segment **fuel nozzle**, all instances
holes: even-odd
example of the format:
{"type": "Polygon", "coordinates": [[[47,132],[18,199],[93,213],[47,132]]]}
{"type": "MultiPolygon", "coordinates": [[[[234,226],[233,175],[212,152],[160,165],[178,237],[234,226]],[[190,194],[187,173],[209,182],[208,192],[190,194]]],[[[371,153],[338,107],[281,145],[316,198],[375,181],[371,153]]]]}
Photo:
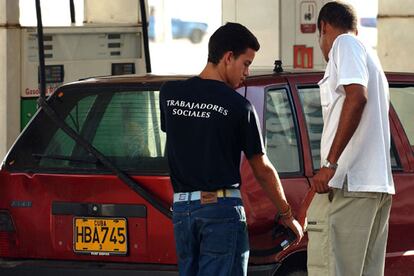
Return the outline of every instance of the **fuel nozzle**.
{"type": "Polygon", "coordinates": [[[275,223],[273,228],[272,237],[274,240],[280,237],[282,238],[282,240],[279,245],[280,247],[280,251],[284,250],[290,246],[296,239],[296,235],[295,234],[290,228],[286,227],[282,224],[280,215],[278,213],[275,218],[275,223]]]}
{"type": "Polygon", "coordinates": [[[294,232],[289,228],[284,227],[285,229],[286,238],[280,243],[280,246],[284,249],[288,248],[296,239],[296,236],[294,232]]]}

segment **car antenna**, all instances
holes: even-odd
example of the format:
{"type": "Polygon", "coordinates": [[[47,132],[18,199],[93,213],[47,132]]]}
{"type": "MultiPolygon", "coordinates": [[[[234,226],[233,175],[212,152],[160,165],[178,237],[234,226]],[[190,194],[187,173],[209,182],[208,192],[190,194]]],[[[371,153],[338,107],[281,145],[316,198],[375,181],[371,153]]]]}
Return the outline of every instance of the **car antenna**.
{"type": "Polygon", "coordinates": [[[273,70],[273,72],[278,73],[280,73],[284,71],[282,67],[282,61],[280,60],[275,60],[274,64],[275,66],[273,70]]]}

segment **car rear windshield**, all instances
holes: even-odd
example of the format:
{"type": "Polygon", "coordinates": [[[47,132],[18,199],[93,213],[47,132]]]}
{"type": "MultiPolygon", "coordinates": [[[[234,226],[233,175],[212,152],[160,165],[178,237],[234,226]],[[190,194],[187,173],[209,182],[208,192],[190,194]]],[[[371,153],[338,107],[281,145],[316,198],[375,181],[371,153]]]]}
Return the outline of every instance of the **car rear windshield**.
{"type": "MultiPolygon", "coordinates": [[[[143,174],[168,173],[168,166],[165,154],[166,135],[160,130],[159,93],[158,86],[142,88],[131,86],[122,87],[118,86],[89,87],[71,87],[63,88],[55,93],[49,101],[50,105],[71,128],[122,170],[143,174]]],[[[10,171],[21,170],[78,172],[104,172],[109,171],[99,161],[55,124],[44,112],[40,111],[23,133],[7,158],[6,165],[10,171]]]]}

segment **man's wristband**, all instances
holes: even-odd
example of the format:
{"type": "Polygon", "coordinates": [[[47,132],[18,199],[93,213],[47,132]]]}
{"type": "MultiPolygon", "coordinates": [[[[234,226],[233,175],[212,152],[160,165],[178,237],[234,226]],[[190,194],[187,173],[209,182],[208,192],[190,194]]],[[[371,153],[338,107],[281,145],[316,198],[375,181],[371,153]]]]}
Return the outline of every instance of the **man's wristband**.
{"type": "Polygon", "coordinates": [[[284,219],[289,218],[293,216],[292,211],[290,205],[287,205],[287,209],[283,212],[280,212],[279,214],[282,219],[284,219]]]}

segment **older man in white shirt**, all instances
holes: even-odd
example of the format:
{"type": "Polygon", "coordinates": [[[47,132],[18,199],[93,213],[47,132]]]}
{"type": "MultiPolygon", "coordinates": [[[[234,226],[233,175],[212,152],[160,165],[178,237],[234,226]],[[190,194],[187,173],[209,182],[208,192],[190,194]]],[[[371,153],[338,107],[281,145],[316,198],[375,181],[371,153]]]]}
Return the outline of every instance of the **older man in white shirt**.
{"type": "Polygon", "coordinates": [[[391,206],[392,196],[395,192],[390,163],[390,133],[388,116],[389,104],[388,84],[378,58],[357,39],[356,16],[351,6],[338,2],[329,2],[321,9],[318,19],[319,41],[322,52],[328,64],[323,78],[319,83],[324,125],[321,142],[321,170],[314,176],[312,188],[317,192],[308,211],[308,275],[337,275],[348,276],[369,275],[376,276],[383,275],[389,216],[391,206]]]}

